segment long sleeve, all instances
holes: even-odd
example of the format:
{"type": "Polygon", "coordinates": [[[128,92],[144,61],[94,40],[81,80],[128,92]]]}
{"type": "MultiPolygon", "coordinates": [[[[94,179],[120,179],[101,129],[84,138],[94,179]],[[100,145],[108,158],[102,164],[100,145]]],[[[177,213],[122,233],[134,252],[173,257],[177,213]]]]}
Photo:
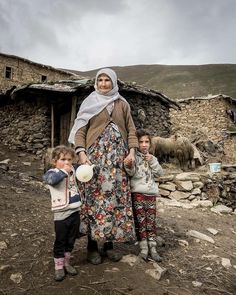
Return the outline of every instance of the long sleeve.
{"type": "Polygon", "coordinates": [[[64,178],[68,177],[68,175],[65,170],[60,170],[50,169],[44,174],[43,178],[45,182],[49,185],[54,186],[61,182],[64,178]]]}
{"type": "Polygon", "coordinates": [[[79,148],[78,147],[86,149],[86,139],[87,135],[88,123],[87,125],[83,127],[78,130],[77,131],[75,135],[75,148],[79,148]]]}
{"type": "Polygon", "coordinates": [[[127,138],[129,150],[131,148],[137,148],[138,146],[138,142],[136,134],[136,130],[131,113],[130,107],[129,104],[126,108],[125,113],[125,121],[127,132],[127,138]]]}
{"type": "Polygon", "coordinates": [[[151,162],[150,160],[149,165],[151,169],[154,176],[154,177],[158,177],[162,175],[163,175],[163,170],[156,157],[153,156],[151,162]]]}

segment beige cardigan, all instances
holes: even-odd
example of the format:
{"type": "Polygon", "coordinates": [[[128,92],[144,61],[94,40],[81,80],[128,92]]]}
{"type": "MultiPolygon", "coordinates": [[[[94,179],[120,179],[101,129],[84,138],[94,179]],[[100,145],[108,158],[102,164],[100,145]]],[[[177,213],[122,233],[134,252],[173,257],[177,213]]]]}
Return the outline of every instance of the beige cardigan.
{"type": "Polygon", "coordinates": [[[127,142],[129,148],[138,148],[138,141],[136,135],[136,129],[131,115],[130,108],[129,104],[122,100],[120,98],[114,102],[114,108],[110,117],[109,113],[106,108],[104,109],[98,114],[91,118],[87,125],[81,128],[76,132],[75,137],[75,148],[81,147],[82,148],[88,149],[102,133],[107,125],[112,121],[117,125],[125,142],[127,142]]]}

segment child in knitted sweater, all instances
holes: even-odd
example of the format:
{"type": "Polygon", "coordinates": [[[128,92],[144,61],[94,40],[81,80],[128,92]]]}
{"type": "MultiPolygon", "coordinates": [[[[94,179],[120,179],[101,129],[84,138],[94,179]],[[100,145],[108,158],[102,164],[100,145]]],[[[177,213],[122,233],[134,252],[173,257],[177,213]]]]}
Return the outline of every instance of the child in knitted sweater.
{"type": "Polygon", "coordinates": [[[73,149],[65,146],[56,146],[52,152],[52,164],[53,168],[50,169],[44,174],[43,179],[48,185],[51,195],[51,208],[54,214],[54,218],[55,238],[53,252],[54,252],[55,274],[55,281],[62,281],[65,276],[65,272],[71,275],[76,275],[77,271],[74,267],[70,265],[70,258],[74,245],[78,231],[80,222],[79,215],[79,210],[82,204],[75,174],[75,169],[72,162],[75,157],[75,153],[73,149]]]}
{"type": "Polygon", "coordinates": [[[145,260],[147,260],[149,254],[154,261],[161,261],[162,259],[157,252],[156,247],[156,197],[158,194],[158,186],[155,180],[155,178],[163,174],[163,170],[155,156],[148,153],[151,145],[151,137],[148,131],[141,129],[136,132],[139,144],[138,152],[136,154],[135,165],[126,160],[124,162],[126,171],[131,177],[131,188],[133,204],[134,214],[137,222],[138,232],[140,243],[139,243],[141,251],[139,255],[145,260]]]}

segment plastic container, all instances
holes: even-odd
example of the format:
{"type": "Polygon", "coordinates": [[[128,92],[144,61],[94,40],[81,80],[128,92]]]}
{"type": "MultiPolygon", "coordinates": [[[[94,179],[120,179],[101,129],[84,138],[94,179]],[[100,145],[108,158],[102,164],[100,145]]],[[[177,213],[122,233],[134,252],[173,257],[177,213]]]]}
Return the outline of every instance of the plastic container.
{"type": "Polygon", "coordinates": [[[95,165],[89,165],[86,164],[79,166],[76,171],[76,176],[78,180],[82,182],[86,182],[90,181],[93,176],[93,169],[95,165]]]}
{"type": "Polygon", "coordinates": [[[221,170],[221,163],[209,163],[210,172],[215,173],[222,171],[221,170]]]}

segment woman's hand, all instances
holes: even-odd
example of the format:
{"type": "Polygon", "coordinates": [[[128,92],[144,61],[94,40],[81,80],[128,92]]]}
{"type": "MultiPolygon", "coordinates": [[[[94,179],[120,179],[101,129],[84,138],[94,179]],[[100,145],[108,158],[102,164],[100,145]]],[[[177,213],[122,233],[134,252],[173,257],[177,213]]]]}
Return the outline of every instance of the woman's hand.
{"type": "Polygon", "coordinates": [[[133,167],[133,163],[131,158],[126,157],[124,160],[124,165],[129,168],[132,168],[133,167]]]}
{"type": "Polygon", "coordinates": [[[91,165],[91,163],[88,159],[86,153],[83,151],[81,151],[78,156],[79,160],[79,162],[82,166],[82,164],[86,164],[91,165]]]}

